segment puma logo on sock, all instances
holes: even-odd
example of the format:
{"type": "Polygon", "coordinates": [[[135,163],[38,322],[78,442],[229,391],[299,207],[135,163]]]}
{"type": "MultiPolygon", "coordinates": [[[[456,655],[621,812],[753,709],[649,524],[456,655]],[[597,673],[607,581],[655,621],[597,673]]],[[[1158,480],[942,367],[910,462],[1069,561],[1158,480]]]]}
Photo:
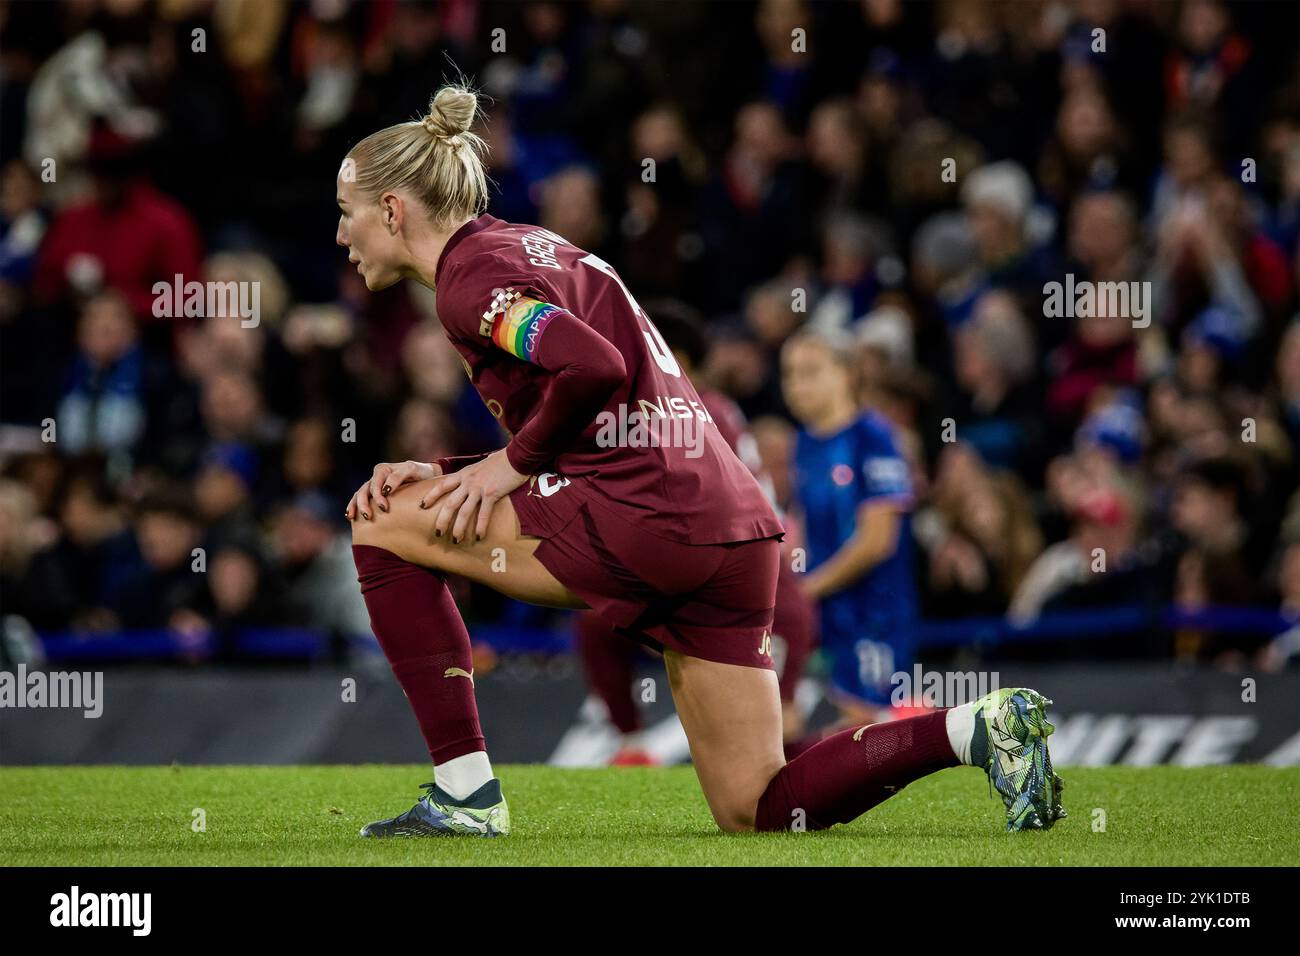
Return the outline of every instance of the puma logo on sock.
{"type": "Polygon", "coordinates": [[[472,684],[474,683],[473,668],[468,672],[461,668],[457,667],[449,667],[444,673],[444,678],[456,677],[458,676],[468,678],[472,684]]]}

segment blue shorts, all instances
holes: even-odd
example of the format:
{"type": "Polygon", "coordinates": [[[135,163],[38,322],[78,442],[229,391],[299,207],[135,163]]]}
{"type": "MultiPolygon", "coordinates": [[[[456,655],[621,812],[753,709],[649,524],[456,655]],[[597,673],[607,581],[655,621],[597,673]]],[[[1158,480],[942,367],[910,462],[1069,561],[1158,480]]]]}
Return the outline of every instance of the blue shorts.
{"type": "Polygon", "coordinates": [[[854,626],[836,626],[828,616],[823,616],[822,647],[830,666],[829,682],[835,692],[877,707],[889,706],[895,685],[894,675],[904,673],[910,676],[916,658],[914,620],[892,621],[874,621],[854,626]]]}

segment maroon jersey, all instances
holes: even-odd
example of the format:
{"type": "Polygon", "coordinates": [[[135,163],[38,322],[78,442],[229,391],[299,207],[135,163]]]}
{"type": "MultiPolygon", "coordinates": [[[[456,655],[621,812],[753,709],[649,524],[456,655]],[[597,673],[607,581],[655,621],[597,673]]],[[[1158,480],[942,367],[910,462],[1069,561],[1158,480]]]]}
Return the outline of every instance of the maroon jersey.
{"type": "Polygon", "coordinates": [[[485,403],[513,438],[507,453],[517,470],[534,475],[533,483],[548,498],[565,478],[586,488],[585,499],[662,538],[689,544],[713,544],[781,535],[784,529],[749,469],[738,459],[649,318],[608,264],[541,227],[511,224],[486,214],[460,228],[447,242],[436,271],[437,310],[448,337],[462,357],[471,381],[485,403]],[[588,425],[578,421],[561,447],[546,447],[529,428],[553,384],[583,359],[547,345],[548,329],[561,342],[560,328],[574,328],[574,318],[599,336],[589,342],[616,350],[624,369],[603,408],[588,425]]]}

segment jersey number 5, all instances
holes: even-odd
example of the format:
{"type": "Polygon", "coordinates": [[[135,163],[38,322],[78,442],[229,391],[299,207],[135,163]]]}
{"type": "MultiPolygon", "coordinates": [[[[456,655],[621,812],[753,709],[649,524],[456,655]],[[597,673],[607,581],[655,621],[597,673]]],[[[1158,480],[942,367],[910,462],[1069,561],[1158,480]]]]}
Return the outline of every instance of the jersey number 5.
{"type": "Polygon", "coordinates": [[[580,262],[591,266],[607,275],[617,283],[632,309],[645,325],[643,332],[650,351],[660,369],[666,374],[676,377],[682,376],[680,366],[662,336],[611,266],[592,253],[580,258],[580,262]]]}

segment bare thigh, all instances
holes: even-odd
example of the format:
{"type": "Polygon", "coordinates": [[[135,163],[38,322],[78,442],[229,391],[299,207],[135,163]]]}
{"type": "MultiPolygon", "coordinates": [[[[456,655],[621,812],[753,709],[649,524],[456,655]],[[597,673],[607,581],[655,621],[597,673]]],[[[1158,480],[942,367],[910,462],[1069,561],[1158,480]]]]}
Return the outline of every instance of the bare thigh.
{"type": "Polygon", "coordinates": [[[455,545],[446,536],[434,537],[435,509],[419,509],[419,502],[434,480],[430,479],[402,486],[388,497],[390,511],[373,510],[371,519],[358,518],[352,522],[352,543],[382,548],[413,564],[461,576],[494,589],[512,598],[529,603],[562,608],[587,608],[586,604],[556,579],[534,556],[541,539],[522,535],[517,517],[509,498],[499,501],[494,507],[485,538],[477,541],[467,540],[455,545]]]}
{"type": "Polygon", "coordinates": [[[782,710],[776,674],[770,670],[708,661],[665,649],[664,657],[676,708],[689,741],[692,758],[705,798],[719,827],[728,831],[753,830],[757,803],[773,776],[785,765],[782,738],[782,710]]]}

